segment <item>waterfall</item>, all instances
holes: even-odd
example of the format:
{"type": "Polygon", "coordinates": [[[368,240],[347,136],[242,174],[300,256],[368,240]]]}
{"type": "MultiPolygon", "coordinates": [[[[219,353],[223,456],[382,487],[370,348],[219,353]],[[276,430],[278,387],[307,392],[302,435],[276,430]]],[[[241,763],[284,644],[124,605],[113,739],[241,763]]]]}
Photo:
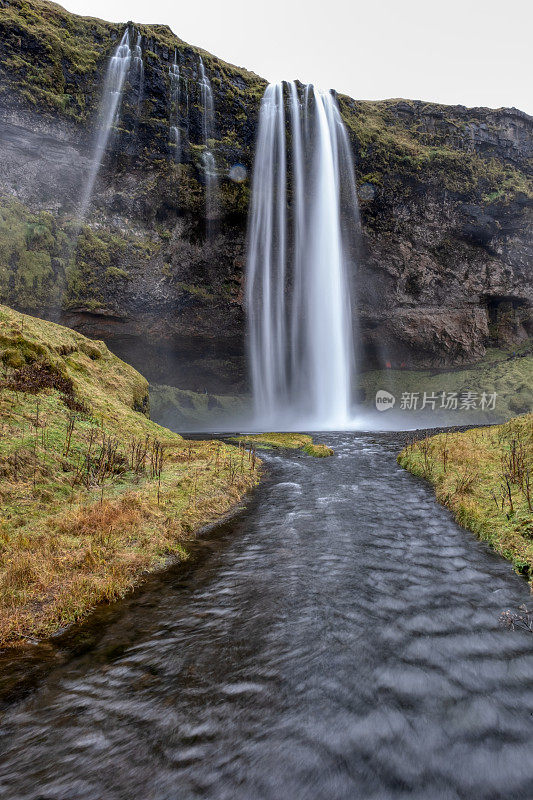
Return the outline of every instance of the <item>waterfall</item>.
{"type": "Polygon", "coordinates": [[[131,60],[131,54],[129,33],[127,29],[109,62],[106,74],[98,117],[96,138],[92,160],[91,169],[83,191],[78,217],[80,225],[86,214],[98,172],[113,128],[118,118],[125,79],[129,69],[131,60]]]}
{"type": "Polygon", "coordinates": [[[249,218],[246,288],[249,358],[256,424],[260,427],[314,429],[347,427],[351,416],[351,391],[354,368],[353,332],[350,275],[355,267],[355,238],[360,228],[353,165],[347,136],[334,95],[306,86],[301,103],[296,83],[289,83],[287,102],[283,82],[267,86],[261,106],[252,184],[251,212],[249,218]],[[288,129],[290,133],[290,150],[287,154],[288,129]]]}
{"type": "Polygon", "coordinates": [[[177,163],[181,162],[181,134],[179,125],[180,121],[180,104],[181,100],[180,71],[177,59],[177,53],[175,53],[174,62],[169,68],[170,82],[170,127],[169,134],[170,142],[175,146],[174,156],[177,163]]]}
{"type": "Polygon", "coordinates": [[[141,49],[142,37],[140,33],[137,36],[136,43],[132,50],[132,67],[134,70],[137,80],[137,96],[138,94],[137,107],[139,111],[143,97],[144,89],[144,66],[142,56],[142,47],[141,49]]]}
{"type": "Polygon", "coordinates": [[[286,199],[286,161],[284,105],[282,84],[272,84],[267,87],[262,101],[252,184],[252,203],[249,227],[249,255],[247,265],[247,297],[250,362],[255,409],[259,417],[268,419],[272,410],[287,405],[288,377],[286,367],[285,289],[286,199]]]}
{"type": "Polygon", "coordinates": [[[185,100],[185,128],[186,136],[188,143],[190,140],[190,119],[189,96],[189,85],[188,78],[186,77],[184,78],[185,100]]]}
{"type": "Polygon", "coordinates": [[[210,148],[210,142],[213,138],[215,130],[214,119],[214,104],[212,88],[204,66],[203,59],[199,56],[199,77],[200,97],[202,109],[202,136],[205,149],[202,157],[202,161],[205,181],[206,213],[206,222],[207,238],[212,239],[217,211],[218,179],[214,155],[210,148]]]}

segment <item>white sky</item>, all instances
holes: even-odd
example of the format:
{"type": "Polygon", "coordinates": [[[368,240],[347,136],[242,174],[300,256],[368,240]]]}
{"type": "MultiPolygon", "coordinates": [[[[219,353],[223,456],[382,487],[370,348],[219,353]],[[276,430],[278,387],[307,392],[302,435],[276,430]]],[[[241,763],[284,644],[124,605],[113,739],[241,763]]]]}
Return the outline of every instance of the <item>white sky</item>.
{"type": "Polygon", "coordinates": [[[470,106],[514,106],[533,115],[531,42],[533,7],[531,0],[354,0],[268,0],[260,3],[253,0],[182,0],[171,3],[161,0],[63,0],[62,4],[70,11],[118,22],[166,23],[182,40],[207,50],[229,62],[249,69],[270,80],[299,79],[305,83],[312,82],[323,88],[334,88],[357,99],[407,98],[470,106]]]}

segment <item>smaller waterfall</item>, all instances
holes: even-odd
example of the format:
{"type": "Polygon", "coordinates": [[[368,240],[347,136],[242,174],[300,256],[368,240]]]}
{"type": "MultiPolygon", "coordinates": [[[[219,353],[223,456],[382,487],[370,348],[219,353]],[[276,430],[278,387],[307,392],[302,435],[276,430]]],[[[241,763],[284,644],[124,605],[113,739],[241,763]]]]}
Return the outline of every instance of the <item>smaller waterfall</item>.
{"type": "Polygon", "coordinates": [[[190,115],[189,92],[189,82],[187,77],[185,75],[184,80],[185,102],[185,127],[186,137],[187,141],[190,141],[190,115]]]}
{"type": "Polygon", "coordinates": [[[212,88],[204,66],[203,60],[200,55],[199,62],[199,77],[200,97],[202,109],[202,135],[205,148],[202,159],[205,182],[206,208],[206,220],[207,238],[211,239],[214,232],[215,222],[217,214],[218,182],[215,157],[210,147],[210,142],[213,138],[215,133],[214,104],[212,88]]]}
{"type": "Polygon", "coordinates": [[[213,137],[214,121],[214,104],[211,84],[205,70],[203,61],[200,55],[199,60],[199,78],[200,94],[202,109],[202,115],[203,137],[206,147],[209,139],[213,137]]]}
{"type": "Polygon", "coordinates": [[[91,198],[97,175],[113,128],[118,118],[125,80],[130,66],[131,58],[130,38],[128,30],[126,30],[109,63],[106,73],[97,124],[97,131],[91,167],[87,181],[84,188],[78,214],[80,225],[85,217],[91,198]]]}
{"type": "Polygon", "coordinates": [[[136,43],[132,49],[132,68],[134,71],[137,81],[137,93],[138,97],[137,104],[139,110],[142,101],[144,92],[144,65],[142,55],[142,50],[141,46],[142,42],[142,37],[140,33],[137,36],[136,43]]]}
{"type": "Polygon", "coordinates": [[[175,53],[174,62],[169,68],[170,84],[170,121],[169,136],[170,142],[175,146],[174,157],[178,164],[181,160],[181,146],[180,115],[181,90],[180,81],[180,72],[179,65],[177,61],[177,53],[175,53]]]}
{"type": "Polygon", "coordinates": [[[140,33],[137,36],[136,43],[133,48],[132,53],[132,57],[135,68],[144,78],[144,67],[142,57],[142,51],[141,47],[142,41],[142,37],[140,33]]]}

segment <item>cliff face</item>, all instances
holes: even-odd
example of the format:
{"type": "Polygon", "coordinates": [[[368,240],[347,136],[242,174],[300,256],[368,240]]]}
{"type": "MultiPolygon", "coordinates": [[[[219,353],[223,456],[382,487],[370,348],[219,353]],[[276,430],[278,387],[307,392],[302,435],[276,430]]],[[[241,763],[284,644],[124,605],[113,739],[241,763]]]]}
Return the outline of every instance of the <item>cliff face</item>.
{"type": "MultiPolygon", "coordinates": [[[[142,91],[131,75],[126,83],[119,125],[112,137],[96,183],[90,213],[72,252],[75,213],[90,166],[98,102],[108,60],[125,27],[77,17],[48,2],[0,0],[0,293],[5,304],[55,319],[103,340],[152,380],[198,390],[235,391],[245,386],[243,284],[246,220],[256,126],[264,80],[184,44],[165,26],[130,26],[131,35],[142,34],[144,81],[142,91]],[[198,71],[200,54],[212,84],[215,110],[215,139],[211,143],[220,183],[212,237],[206,238],[202,121],[198,71]],[[170,69],[176,51],[188,100],[180,158],[170,137],[170,69]],[[248,176],[242,183],[231,180],[231,166],[243,164],[248,176]]],[[[532,334],[531,227],[531,164],[533,119],[515,110],[463,109],[408,101],[360,102],[338,96],[354,152],[363,229],[357,286],[363,359],[367,365],[445,366],[472,363],[482,357],[488,344],[518,343],[532,334]]]]}

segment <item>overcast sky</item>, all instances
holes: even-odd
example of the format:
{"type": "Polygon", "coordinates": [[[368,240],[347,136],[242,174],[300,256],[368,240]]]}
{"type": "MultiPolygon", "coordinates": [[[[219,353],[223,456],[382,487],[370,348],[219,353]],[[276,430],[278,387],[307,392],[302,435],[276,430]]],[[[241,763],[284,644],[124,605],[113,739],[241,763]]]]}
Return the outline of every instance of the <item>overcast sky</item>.
{"type": "Polygon", "coordinates": [[[471,106],[515,106],[533,115],[531,44],[533,4],[530,0],[354,0],[268,0],[260,3],[253,0],[190,0],[170,2],[163,0],[65,0],[62,4],[71,11],[118,22],[166,23],[183,40],[207,50],[229,62],[249,69],[270,80],[293,79],[314,83],[323,88],[334,88],[357,99],[407,98],[471,106]]]}

